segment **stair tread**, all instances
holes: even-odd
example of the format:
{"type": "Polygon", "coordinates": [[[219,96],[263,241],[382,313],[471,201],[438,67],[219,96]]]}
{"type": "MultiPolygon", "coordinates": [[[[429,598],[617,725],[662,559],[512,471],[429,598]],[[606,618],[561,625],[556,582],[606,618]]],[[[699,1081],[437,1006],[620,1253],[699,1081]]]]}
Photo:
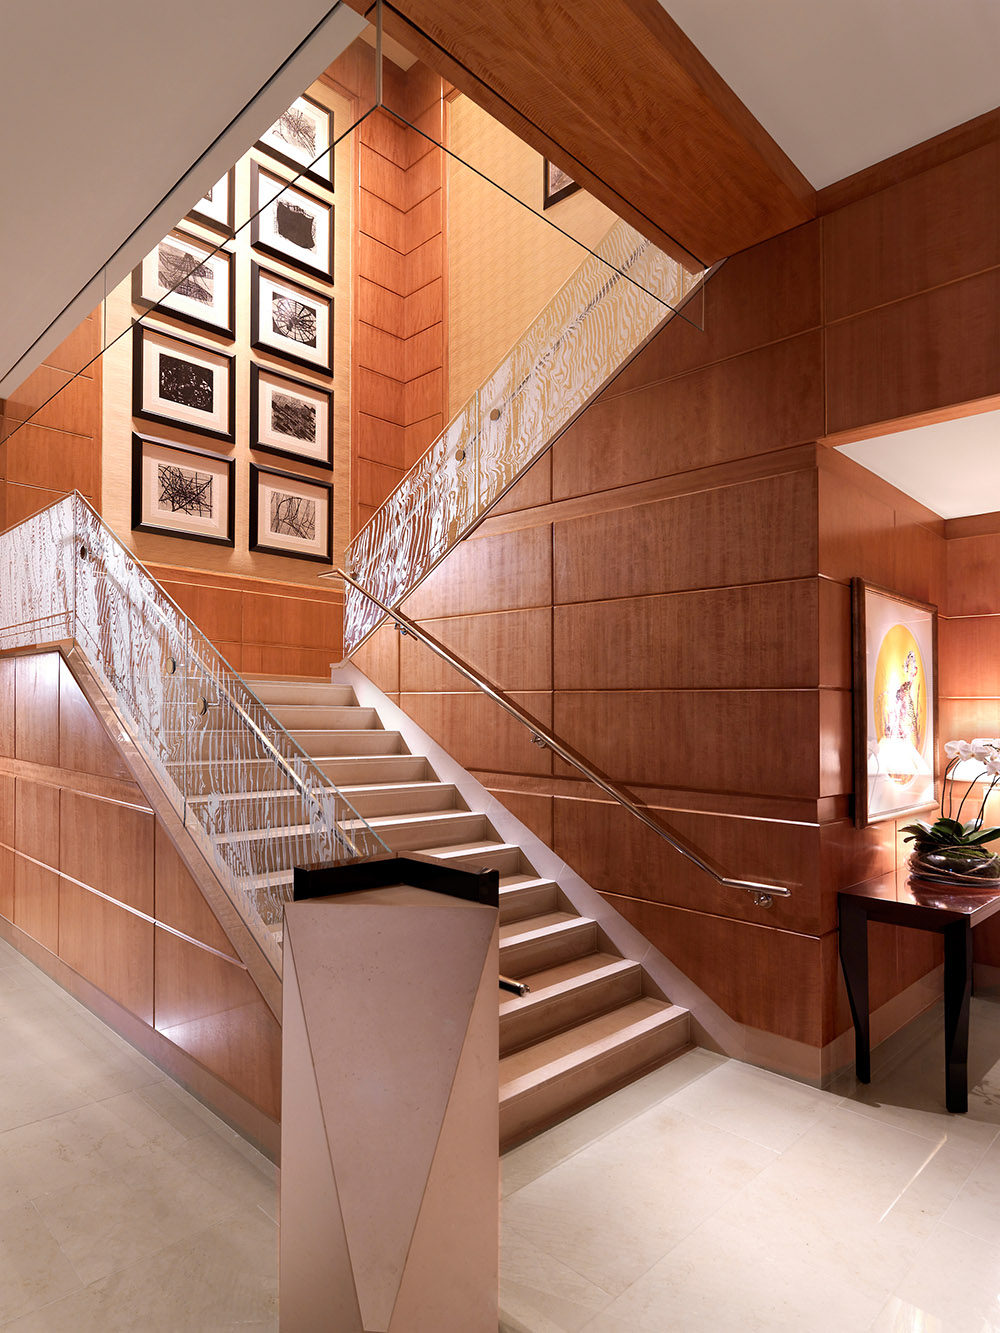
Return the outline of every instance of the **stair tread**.
{"type": "Polygon", "coordinates": [[[443,859],[451,857],[470,856],[478,853],[489,854],[500,850],[505,851],[515,851],[519,850],[516,844],[501,842],[490,842],[476,841],[467,843],[453,844],[417,849],[421,854],[437,856],[443,859]]]}
{"type": "Polygon", "coordinates": [[[583,983],[598,975],[605,975],[612,970],[616,971],[641,967],[638,963],[607,952],[595,952],[525,976],[520,979],[530,986],[530,994],[524,997],[512,997],[512,1004],[523,1003],[528,999],[573,982],[583,983]]]}
{"type": "Polygon", "coordinates": [[[584,1065],[637,1037],[660,1028],[667,1028],[687,1018],[687,1009],[650,997],[643,997],[502,1058],[500,1062],[500,1094],[502,1103],[560,1075],[571,1069],[584,1065]]]}
{"type": "Polygon", "coordinates": [[[577,925],[584,926],[594,926],[593,920],[572,912],[555,911],[517,921],[501,924],[499,929],[501,946],[510,945],[520,940],[537,938],[556,931],[577,925]]]}
{"type": "Polygon", "coordinates": [[[475,811],[451,809],[440,811],[421,811],[369,817],[364,820],[356,820],[342,821],[342,825],[345,829],[366,824],[373,828],[388,827],[393,825],[438,824],[445,821],[457,820],[463,824],[471,821],[484,820],[485,816],[475,811]]]}
{"type": "Polygon", "coordinates": [[[502,897],[504,889],[512,891],[519,889],[541,887],[551,885],[555,886],[556,881],[542,877],[538,877],[531,873],[519,873],[515,874],[502,875],[499,882],[502,897]]]}

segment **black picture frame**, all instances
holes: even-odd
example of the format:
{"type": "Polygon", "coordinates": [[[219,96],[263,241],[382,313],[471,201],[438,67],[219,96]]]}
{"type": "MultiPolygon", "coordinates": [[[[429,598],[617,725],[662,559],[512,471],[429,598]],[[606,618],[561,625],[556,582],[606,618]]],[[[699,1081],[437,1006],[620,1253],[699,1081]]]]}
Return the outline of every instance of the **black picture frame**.
{"type": "Polygon", "coordinates": [[[305,560],[328,565],[332,564],[333,512],[333,484],[299,474],[285,472],[251,463],[249,485],[249,550],[295,559],[305,560]],[[326,539],[321,552],[279,545],[261,539],[260,535],[262,478],[276,478],[289,484],[291,490],[314,490],[325,511],[326,539]]]}
{"type": "Polygon", "coordinates": [[[542,202],[543,211],[566,198],[581,189],[580,184],[574,180],[561,168],[547,159],[543,158],[543,179],[542,202]]]}
{"type": "Polygon", "coordinates": [[[334,422],[333,417],[333,391],[314,383],[284,374],[270,367],[251,362],[250,371],[250,396],[249,447],[253,450],[291,459],[329,470],[333,468],[334,422]],[[261,428],[261,410],[265,395],[261,391],[261,375],[298,394],[323,400],[326,411],[326,427],[320,434],[323,452],[318,456],[305,451],[267,441],[265,433],[261,428]]]}
{"type": "Polygon", "coordinates": [[[317,291],[277,272],[252,261],[250,301],[251,311],[251,347],[255,350],[299,366],[328,375],[333,373],[333,331],[334,305],[332,296],[317,291]],[[321,353],[317,320],[317,355],[309,355],[295,350],[297,344],[290,339],[284,339],[267,329],[261,318],[261,289],[264,282],[281,287],[306,304],[312,303],[318,312],[325,311],[325,353],[321,353]]]}
{"type": "MultiPolygon", "coordinates": [[[[137,433],[132,434],[131,525],[133,530],[157,535],[231,547],[235,547],[235,460],[213,451],[137,433]],[[178,467],[183,466],[183,459],[190,458],[207,470],[211,468],[216,476],[226,478],[225,523],[224,535],[213,535],[203,528],[150,522],[147,516],[148,502],[144,464],[147,459],[147,447],[162,454],[175,455],[178,467]]],[[[197,504],[197,496],[192,503],[197,504]]]]}
{"type": "Polygon", "coordinates": [[[171,319],[230,341],[235,338],[235,301],[234,256],[229,250],[217,247],[215,242],[198,237],[179,228],[173,228],[154,248],[133,271],[131,295],[133,304],[156,316],[171,319]],[[200,314],[194,302],[187,299],[180,290],[171,291],[163,289],[156,283],[152,273],[161,246],[172,240],[205,253],[205,263],[225,273],[226,293],[222,304],[222,317],[214,321],[200,314]]]}
{"type": "Polygon", "coordinates": [[[334,208],[332,204],[289,182],[251,160],[251,187],[250,202],[251,224],[251,244],[255,249],[284,264],[299,270],[328,284],[333,284],[334,268],[334,208]],[[265,232],[272,230],[269,215],[272,204],[277,205],[279,192],[283,197],[282,201],[325,218],[327,240],[322,252],[323,264],[313,264],[290,243],[287,248],[268,238],[265,232]],[[266,182],[263,192],[269,201],[261,208],[262,182],[266,182]]]}
{"type": "Polygon", "coordinates": [[[235,236],[235,167],[231,167],[217,184],[225,180],[227,194],[224,220],[201,210],[195,205],[186,216],[190,221],[219,233],[228,240],[235,236]]]}
{"type": "Polygon", "coordinates": [[[135,321],[133,325],[132,364],[132,415],[139,419],[190,431],[232,444],[235,440],[236,362],[233,353],[180,338],[173,331],[135,321]],[[169,349],[176,359],[209,366],[213,369],[213,393],[216,385],[224,384],[226,396],[225,412],[214,414],[214,419],[224,423],[224,428],[211,425],[213,417],[207,415],[200,420],[196,408],[179,405],[174,413],[156,408],[165,401],[162,397],[157,399],[146,393],[146,372],[151,346],[155,356],[157,342],[169,349]]]}
{"type": "Polygon", "coordinates": [[[270,127],[264,136],[254,144],[255,148],[294,170],[296,174],[309,180],[330,192],[334,187],[334,119],[333,110],[306,94],[301,94],[274,124],[279,124],[283,118],[293,111],[297,103],[304,103],[316,118],[325,125],[327,146],[326,156],[320,158],[321,163],[325,161],[328,171],[307,166],[309,159],[293,155],[277,146],[273,134],[274,126],[270,127]]]}
{"type": "MultiPolygon", "coordinates": [[[[936,761],[938,745],[938,608],[857,578],[852,579],[852,615],[854,823],[859,828],[904,817],[932,807],[937,799],[936,761]],[[880,737],[878,719],[891,706],[902,713],[901,693],[905,689],[907,702],[913,698],[912,681],[919,681],[922,670],[925,719],[923,736],[916,721],[912,744],[898,718],[880,737]],[[887,681],[878,680],[884,653],[886,663],[893,663],[913,644],[896,676],[908,676],[886,700],[890,673],[882,666],[887,681]],[[906,783],[908,746],[914,752],[913,775],[906,783]],[[893,742],[903,752],[898,759],[889,758],[893,742]],[[893,786],[899,788],[899,800],[892,805],[893,786]],[[913,655],[912,670],[906,667],[913,655]]],[[[918,717],[919,707],[913,704],[913,719],[918,717]]]]}

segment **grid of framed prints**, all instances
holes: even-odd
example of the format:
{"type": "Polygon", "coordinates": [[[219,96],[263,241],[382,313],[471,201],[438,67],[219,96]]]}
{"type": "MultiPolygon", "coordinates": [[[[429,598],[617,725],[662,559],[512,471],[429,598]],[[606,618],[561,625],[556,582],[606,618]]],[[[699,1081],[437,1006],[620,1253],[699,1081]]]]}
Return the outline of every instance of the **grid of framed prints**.
{"type": "Polygon", "coordinates": [[[288,183],[252,161],[251,166],[251,242],[255,248],[326,282],[333,281],[333,207],[288,183]]]}
{"type": "Polygon", "coordinates": [[[219,232],[228,239],[235,235],[235,167],[231,169],[210,189],[187,215],[190,220],[219,232]]]}
{"type": "Polygon", "coordinates": [[[147,308],[158,306],[164,312],[198,328],[232,339],[235,335],[235,298],[232,254],[175,228],[154,249],[132,273],[132,301],[147,308]]]}
{"type": "Polygon", "coordinates": [[[268,352],[310,369],[332,374],[332,298],[315,292],[251,262],[251,346],[256,350],[268,352]]]}
{"type": "Polygon", "coordinates": [[[144,532],[175,536],[234,547],[235,511],[234,460],[205,450],[164,440],[132,434],[132,528],[144,532]]]}
{"type": "Polygon", "coordinates": [[[312,479],[251,464],[249,508],[250,516],[249,550],[295,557],[327,564],[332,563],[332,485],[312,479]]]}
{"type": "Polygon", "coordinates": [[[299,96],[258,141],[256,147],[318,184],[330,189],[333,184],[333,112],[311,97],[299,96]]]}
{"type": "Polygon", "coordinates": [[[310,463],[314,465],[333,469],[333,394],[317,385],[280,374],[254,362],[250,368],[250,448],[310,463]]]}
{"type": "Polygon", "coordinates": [[[190,428],[228,443],[235,443],[234,401],[235,397],[235,357],[231,354],[189,342],[155,328],[136,323],[133,327],[133,416],[158,423],[190,428]]]}

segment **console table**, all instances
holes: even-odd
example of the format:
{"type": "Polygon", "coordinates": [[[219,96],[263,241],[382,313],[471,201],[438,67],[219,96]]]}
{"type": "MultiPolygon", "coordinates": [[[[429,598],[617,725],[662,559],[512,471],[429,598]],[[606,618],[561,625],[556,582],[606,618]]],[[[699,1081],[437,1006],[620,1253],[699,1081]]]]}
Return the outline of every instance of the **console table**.
{"type": "Polygon", "coordinates": [[[967,1068],[970,1002],[972,987],[972,930],[1000,911],[1000,890],[964,894],[915,883],[902,871],[838,893],[840,955],[855,1031],[857,1079],[865,1084],[871,1081],[869,1010],[868,925],[873,921],[938,933],[944,938],[945,1069],[946,1105],[950,1112],[968,1111],[968,1079],[967,1068]]]}

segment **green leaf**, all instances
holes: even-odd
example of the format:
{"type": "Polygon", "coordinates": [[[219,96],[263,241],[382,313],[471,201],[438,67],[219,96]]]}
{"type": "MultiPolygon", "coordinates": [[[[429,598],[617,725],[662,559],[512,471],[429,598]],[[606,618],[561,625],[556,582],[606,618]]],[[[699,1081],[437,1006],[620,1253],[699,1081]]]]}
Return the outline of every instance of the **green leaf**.
{"type": "Polygon", "coordinates": [[[973,836],[967,836],[965,840],[969,845],[974,845],[978,846],[990,841],[1000,836],[1000,828],[993,827],[991,828],[983,828],[973,836]]]}

